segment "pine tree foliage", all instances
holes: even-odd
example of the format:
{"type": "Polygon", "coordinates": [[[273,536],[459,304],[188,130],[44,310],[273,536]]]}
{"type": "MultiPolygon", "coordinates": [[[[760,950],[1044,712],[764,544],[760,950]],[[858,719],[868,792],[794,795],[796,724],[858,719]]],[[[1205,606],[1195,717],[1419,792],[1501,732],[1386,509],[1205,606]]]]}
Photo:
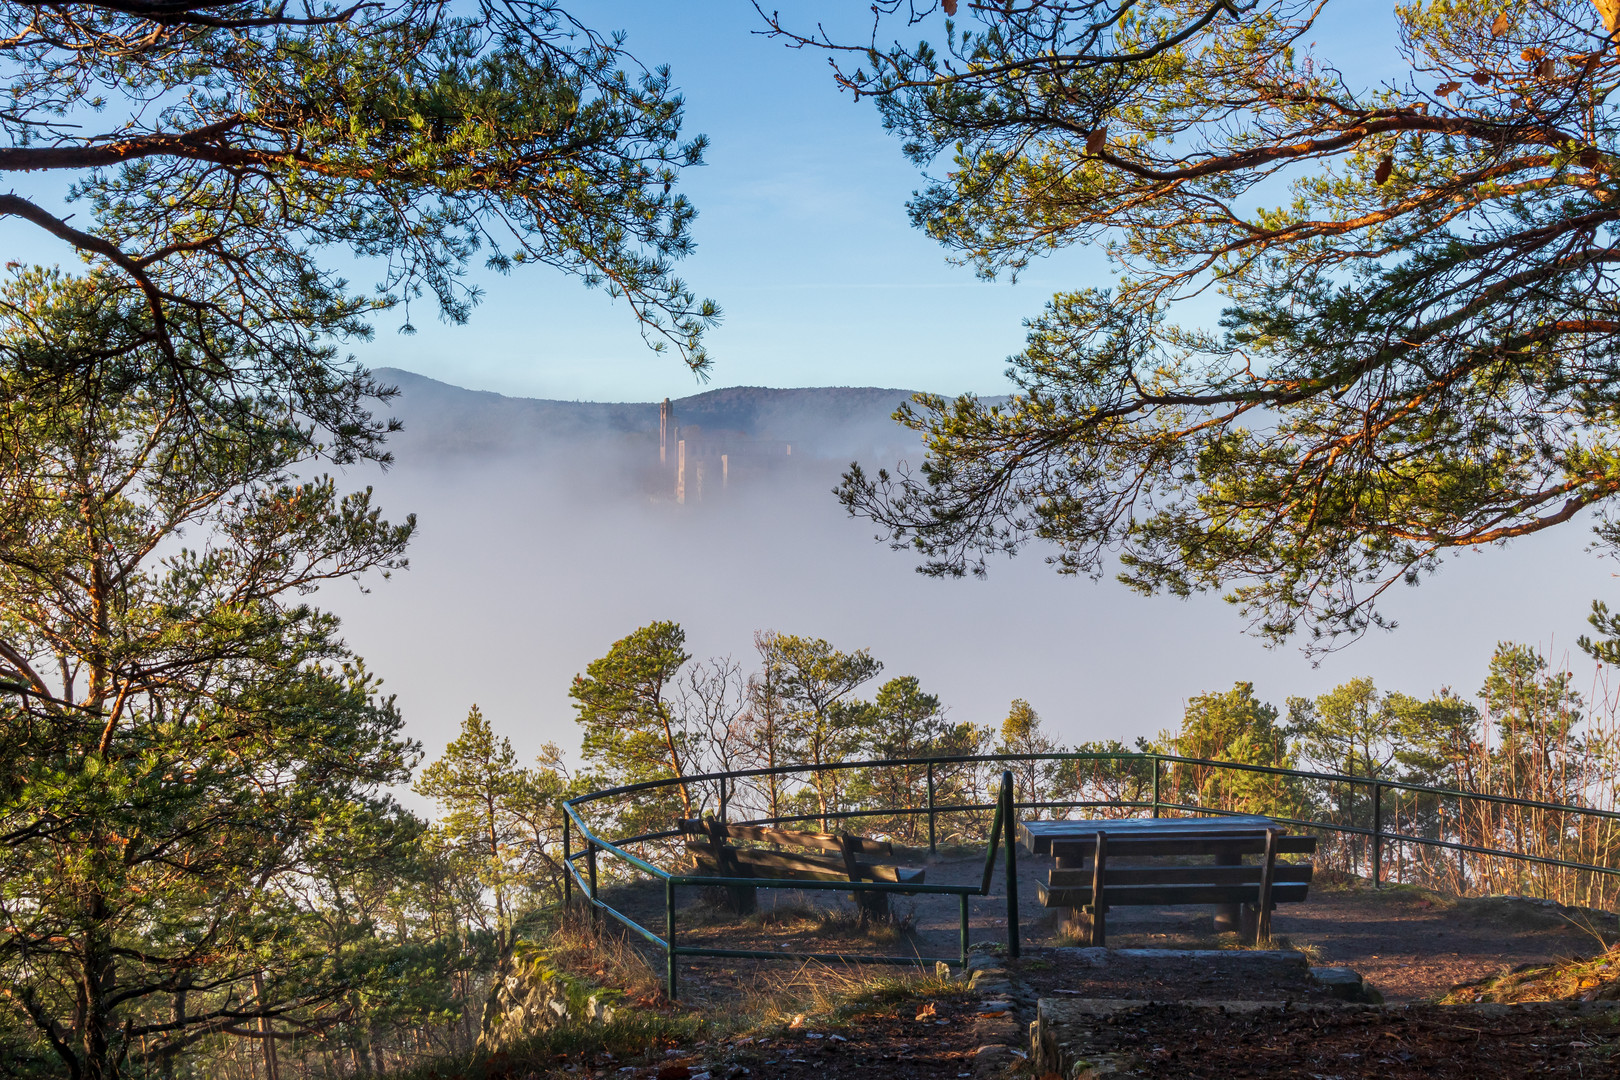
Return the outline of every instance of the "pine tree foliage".
{"type": "Polygon", "coordinates": [[[396,891],[421,830],[386,793],[406,779],[417,755],[391,699],[337,635],[337,621],[302,599],[320,583],[400,568],[413,524],[389,525],[364,492],[341,495],[331,478],[297,476],[314,436],[275,402],[177,387],[164,363],[148,306],[99,280],[25,270],[0,288],[0,578],[0,1003],[35,1039],[21,1056],[52,1059],[56,1074],[97,1079],[156,1068],[200,1041],[268,1026],[283,1035],[324,1031],[352,1013],[354,996],[382,978],[390,943],[371,915],[371,900],[396,891]]]}
{"type": "MultiPolygon", "coordinates": [[[[586,760],[597,765],[602,786],[615,786],[686,776],[690,770],[690,736],[676,708],[676,675],[691,657],[685,650],[685,631],[676,623],[658,620],[613,643],[607,654],[589,664],[584,675],[576,675],[569,693],[583,730],[582,753],[586,760]]],[[[667,813],[659,820],[662,807],[652,808],[652,798],[639,800],[638,820],[644,816],[652,828],[667,828],[667,813]]],[[[696,816],[692,789],[683,781],[673,792],[685,817],[696,816]]]]}
{"type": "Polygon", "coordinates": [[[1009,373],[1018,391],[1005,405],[924,395],[899,414],[928,444],[920,471],[847,474],[841,497],[935,574],[983,573],[988,557],[1049,541],[1060,572],[1099,575],[1117,558],[1123,581],[1145,592],[1223,591],[1270,642],[1301,635],[1310,650],[1331,648],[1385,623],[1378,602],[1395,582],[1415,583],[1456,549],[1510,541],[1609,506],[1620,485],[1613,431],[1620,406],[1614,200],[1619,64],[1614,6],[1589,0],[1426,0],[1394,7],[1400,73],[1385,85],[1362,87],[1319,19],[1357,4],[1267,0],[1252,5],[1031,3],[971,5],[925,44],[860,54],[872,67],[847,74],[931,177],[910,205],[914,222],[986,276],[1017,272],[1045,251],[1096,244],[1120,271],[1118,287],[1060,292],[1034,321],[1009,373]],[[1214,291],[1226,300],[1220,328],[1177,325],[1184,300],[1214,291]]]}
{"type": "MultiPolygon", "coordinates": [[[[822,765],[845,760],[860,744],[863,729],[871,722],[870,706],[849,699],[855,690],[879,674],[884,666],[865,649],[843,653],[824,639],[778,634],[773,639],[773,660],[779,665],[784,696],[788,704],[783,734],[793,762],[822,765]]],[[[822,816],[824,829],[846,776],[818,768],[812,779],[816,807],[822,816]]]]}
{"type": "Polygon", "coordinates": [[[620,37],[591,29],[553,0],[387,0],[381,3],[102,0],[57,4],[12,0],[2,5],[8,66],[0,77],[0,173],[53,177],[71,188],[72,213],[14,190],[0,197],[0,213],[61,242],[63,255],[83,255],[124,301],[145,304],[156,360],[218,392],[271,392],[325,426],[335,453],[379,456],[387,425],[372,421],[364,402],[380,388],[335,350],[336,343],[367,337],[382,313],[407,330],[424,302],[453,323],[466,320],[479,294],[466,272],[480,263],[503,273],[529,263],[553,267],[624,299],[656,349],[672,344],[696,371],[706,366],[701,334],[719,313],[674,277],[672,265],[691,250],[693,207],[673,188],[684,170],[700,163],[704,141],[681,138],[683,105],[668,69],[641,67],[620,37]],[[355,286],[339,268],[358,259],[376,287],[355,286]],[[211,322],[226,322],[234,332],[220,341],[211,322]]]}
{"type": "Polygon", "coordinates": [[[439,810],[430,842],[448,854],[457,872],[476,880],[487,892],[490,902],[489,923],[499,956],[507,957],[515,940],[518,913],[536,899],[556,899],[562,869],[551,853],[560,847],[562,827],[559,802],[569,794],[569,784],[558,747],[548,743],[536,769],[520,765],[507,737],[497,737],[476,705],[463,722],[460,734],[447,745],[442,756],[423,769],[413,786],[418,793],[434,801],[439,810]]]}

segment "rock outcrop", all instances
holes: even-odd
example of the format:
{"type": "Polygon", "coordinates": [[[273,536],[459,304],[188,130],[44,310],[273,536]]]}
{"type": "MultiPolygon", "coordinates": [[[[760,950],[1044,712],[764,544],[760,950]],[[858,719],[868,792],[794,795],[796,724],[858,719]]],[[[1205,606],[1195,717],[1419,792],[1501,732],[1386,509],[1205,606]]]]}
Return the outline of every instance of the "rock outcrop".
{"type": "Polygon", "coordinates": [[[486,1002],[478,1045],[480,1050],[493,1053],[514,1046],[550,1028],[565,1023],[588,1024],[609,1022],[617,1012],[620,992],[599,989],[556,968],[542,949],[520,941],[508,963],[504,965],[486,1002]]]}

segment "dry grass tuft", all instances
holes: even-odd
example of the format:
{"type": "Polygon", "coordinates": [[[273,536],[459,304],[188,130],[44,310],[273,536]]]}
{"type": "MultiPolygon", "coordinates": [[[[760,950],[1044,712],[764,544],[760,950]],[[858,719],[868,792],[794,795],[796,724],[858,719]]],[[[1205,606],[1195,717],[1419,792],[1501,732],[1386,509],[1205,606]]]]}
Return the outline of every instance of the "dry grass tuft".
{"type": "Polygon", "coordinates": [[[1558,1001],[1620,1001],[1620,946],[1593,957],[1568,959],[1545,965],[1521,965],[1518,969],[1456,986],[1441,999],[1442,1003],[1558,1001]]]}
{"type": "Polygon", "coordinates": [[[619,925],[604,916],[598,932],[593,932],[590,916],[579,911],[571,911],[563,918],[545,941],[544,947],[548,955],[557,966],[596,984],[622,990],[630,999],[653,1000],[661,998],[663,991],[663,976],[619,925]]]}

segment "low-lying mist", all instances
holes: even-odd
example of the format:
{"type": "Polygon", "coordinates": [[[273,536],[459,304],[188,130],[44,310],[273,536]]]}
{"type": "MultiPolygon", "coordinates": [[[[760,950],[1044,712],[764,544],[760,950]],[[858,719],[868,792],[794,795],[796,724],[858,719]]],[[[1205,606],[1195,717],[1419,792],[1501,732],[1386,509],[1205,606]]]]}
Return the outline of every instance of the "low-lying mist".
{"type": "Polygon", "coordinates": [[[1265,701],[1320,693],[1355,676],[1371,675],[1380,687],[1425,696],[1445,685],[1472,696],[1498,640],[1525,641],[1579,672],[1593,670],[1573,647],[1591,600],[1611,594],[1611,564],[1585,551],[1591,532],[1578,523],[1503,549],[1464,553],[1420,588],[1397,590],[1386,609],[1402,623],[1394,633],[1376,633],[1315,665],[1294,648],[1268,650],[1244,633],[1237,611],[1216,598],[1144,598],[1113,582],[1059,577],[1036,550],[992,566],[988,580],[935,580],[913,573],[914,560],[873,541],[871,523],[848,519],[829,491],[850,458],[892,466],[910,436],[884,418],[904,392],[816,393],[731,391],[729,412],[676,403],[677,422],[697,416],[754,425],[753,435],[797,441],[791,466],[762,470],[739,466],[722,492],[708,469],[703,501],[678,504],[658,465],[657,407],[527,402],[461,391],[399,372],[384,372],[405,390],[389,409],[406,423],[391,471],[350,470],[350,485],[374,484],[387,517],[419,516],[410,569],[390,580],[327,587],[319,602],[343,617],[348,641],[397,695],[411,732],[436,756],[475,702],[525,757],[552,740],[571,753],[579,746],[567,694],[571,679],[618,638],[655,618],[681,622],[694,658],[729,654],[749,668],[754,630],[824,637],[841,649],[869,648],[886,665],[884,677],[913,673],[948,706],[953,719],[998,724],[1013,697],[1030,700],[1053,735],[1064,742],[1151,734],[1177,723],[1186,697],[1249,679],[1265,701]]]}

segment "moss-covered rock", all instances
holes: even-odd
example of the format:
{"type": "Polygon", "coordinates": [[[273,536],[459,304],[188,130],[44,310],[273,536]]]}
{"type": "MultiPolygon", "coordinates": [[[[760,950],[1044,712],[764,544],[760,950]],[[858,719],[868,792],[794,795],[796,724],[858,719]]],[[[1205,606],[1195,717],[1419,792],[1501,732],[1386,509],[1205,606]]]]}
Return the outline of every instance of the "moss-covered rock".
{"type": "Polygon", "coordinates": [[[622,993],[599,988],[556,967],[546,952],[531,942],[519,942],[498,977],[486,1002],[478,1045],[481,1050],[493,1053],[526,1041],[538,1034],[560,1024],[600,1024],[610,1022],[622,1006],[622,993]]]}

